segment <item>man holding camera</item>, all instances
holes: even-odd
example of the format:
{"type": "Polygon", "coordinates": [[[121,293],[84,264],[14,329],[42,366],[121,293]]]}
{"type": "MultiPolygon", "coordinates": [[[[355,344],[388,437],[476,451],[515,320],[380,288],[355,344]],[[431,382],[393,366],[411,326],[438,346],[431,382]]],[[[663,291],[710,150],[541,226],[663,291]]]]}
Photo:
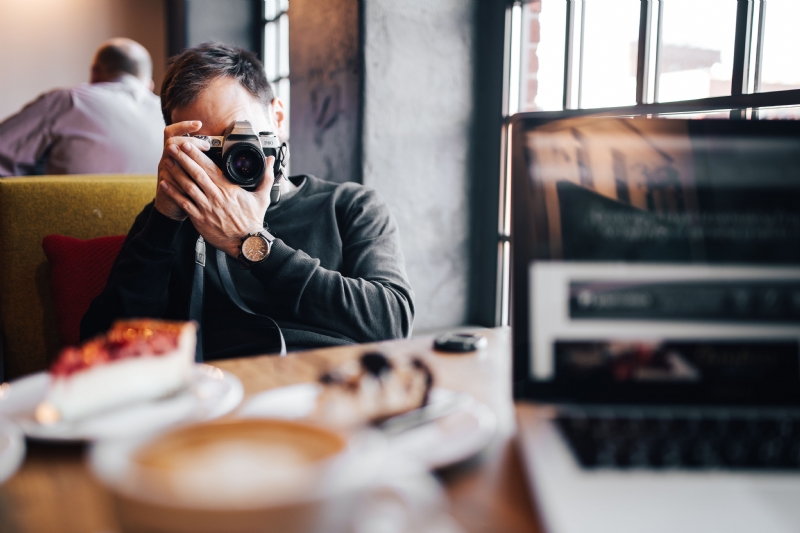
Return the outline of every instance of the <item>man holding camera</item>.
{"type": "Polygon", "coordinates": [[[395,222],[383,200],[371,189],[354,183],[334,184],[307,175],[282,179],[282,151],[267,148],[286,130],[283,103],[275,97],[259,62],[252,53],[217,43],[208,43],[182,52],[169,67],[161,90],[163,115],[167,124],[155,200],[139,214],[115,263],[104,292],[94,300],[81,325],[82,339],[107,330],[116,318],[149,317],[183,320],[191,318],[201,323],[203,358],[213,359],[281,351],[284,340],[289,350],[407,337],[413,324],[413,293],[406,276],[395,222]],[[240,177],[252,177],[255,167],[262,178],[243,182],[240,177]],[[252,155],[255,147],[262,162],[252,155]]]}

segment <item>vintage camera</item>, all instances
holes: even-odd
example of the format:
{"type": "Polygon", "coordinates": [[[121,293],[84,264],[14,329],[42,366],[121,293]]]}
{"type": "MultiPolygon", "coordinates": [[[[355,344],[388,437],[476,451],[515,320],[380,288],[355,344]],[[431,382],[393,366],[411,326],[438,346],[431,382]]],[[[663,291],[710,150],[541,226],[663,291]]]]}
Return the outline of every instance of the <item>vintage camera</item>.
{"type": "Polygon", "coordinates": [[[279,190],[278,185],[280,180],[285,177],[285,163],[288,156],[288,148],[286,143],[282,143],[273,132],[256,132],[249,121],[234,121],[226,130],[223,136],[214,136],[196,135],[195,137],[207,141],[211,147],[206,154],[223,172],[227,179],[245,189],[250,190],[257,188],[263,179],[266,168],[266,157],[275,156],[273,168],[275,180],[272,192],[272,201],[277,202],[276,194],[279,190]]]}

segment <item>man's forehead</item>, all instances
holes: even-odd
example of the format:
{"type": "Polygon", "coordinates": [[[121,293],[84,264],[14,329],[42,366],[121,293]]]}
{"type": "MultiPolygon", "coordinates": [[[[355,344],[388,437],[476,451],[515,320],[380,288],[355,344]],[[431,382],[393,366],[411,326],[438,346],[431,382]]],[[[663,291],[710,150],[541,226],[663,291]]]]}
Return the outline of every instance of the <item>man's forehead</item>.
{"type": "Polygon", "coordinates": [[[218,78],[201,91],[195,101],[186,106],[174,109],[172,113],[173,122],[193,120],[199,120],[204,124],[199,133],[210,135],[221,135],[228,126],[235,120],[248,120],[256,127],[270,125],[269,116],[261,101],[248,92],[238,81],[232,78],[218,78]]]}

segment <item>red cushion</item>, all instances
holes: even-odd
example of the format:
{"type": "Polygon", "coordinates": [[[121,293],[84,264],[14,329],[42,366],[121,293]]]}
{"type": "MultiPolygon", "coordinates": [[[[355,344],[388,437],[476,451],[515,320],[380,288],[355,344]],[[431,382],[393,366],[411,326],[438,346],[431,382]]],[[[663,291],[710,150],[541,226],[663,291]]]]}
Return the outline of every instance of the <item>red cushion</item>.
{"type": "Polygon", "coordinates": [[[105,286],[112,267],[125,239],[125,235],[101,237],[89,240],[82,240],[59,235],[48,235],[43,239],[42,246],[50,264],[51,274],[51,285],[56,315],[62,346],[78,345],[80,324],[93,299],[101,293],[105,286]]]}

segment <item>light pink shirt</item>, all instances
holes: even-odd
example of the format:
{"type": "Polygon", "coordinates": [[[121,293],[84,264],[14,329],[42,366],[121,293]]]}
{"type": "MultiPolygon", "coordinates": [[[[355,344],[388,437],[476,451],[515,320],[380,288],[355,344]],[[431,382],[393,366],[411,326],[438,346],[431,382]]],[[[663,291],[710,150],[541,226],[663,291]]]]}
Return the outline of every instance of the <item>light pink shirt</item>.
{"type": "Polygon", "coordinates": [[[164,123],[158,98],[133,76],[123,75],[115,81],[81,85],[75,88],[54,90],[44,94],[17,113],[0,124],[0,176],[23,175],[34,173],[37,163],[43,160],[45,174],[141,173],[154,175],[162,152],[164,123]]]}

